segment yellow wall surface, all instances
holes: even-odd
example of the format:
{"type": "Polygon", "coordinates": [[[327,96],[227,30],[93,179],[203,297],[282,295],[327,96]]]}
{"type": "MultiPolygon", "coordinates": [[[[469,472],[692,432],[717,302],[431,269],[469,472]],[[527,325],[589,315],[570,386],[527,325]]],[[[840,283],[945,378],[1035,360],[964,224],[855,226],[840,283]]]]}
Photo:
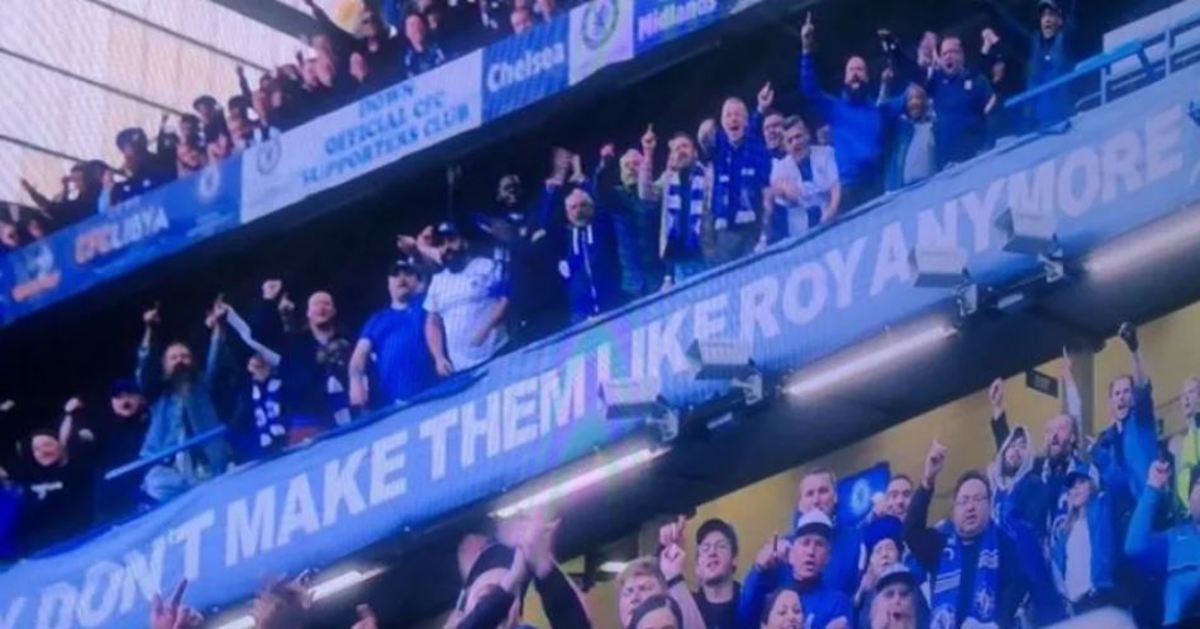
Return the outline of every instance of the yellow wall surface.
{"type": "MultiPolygon", "coordinates": [[[[719,517],[731,523],[738,532],[740,545],[739,575],[745,575],[758,549],[776,533],[785,534],[791,520],[801,471],[811,465],[820,465],[844,476],[886,460],[894,473],[905,473],[919,480],[930,443],[935,437],[950,450],[931,512],[934,519],[948,513],[952,480],[969,469],[983,469],[996,453],[989,424],[990,410],[986,389],[954,401],[856,443],[809,462],[800,468],[777,474],[697,507],[693,527],[708,518],[719,517]]],[[[1183,428],[1177,397],[1184,378],[1200,372],[1200,303],[1139,327],[1147,369],[1156,386],[1156,411],[1166,422],[1166,431],[1173,432],[1183,428]]],[[[1032,446],[1040,451],[1045,422],[1060,411],[1061,401],[1025,387],[1023,372],[1005,379],[1006,403],[1010,425],[1024,424],[1033,434],[1032,446]]],[[[1095,384],[1093,429],[1098,432],[1108,425],[1106,394],[1108,380],[1131,369],[1129,355],[1120,339],[1112,338],[1094,358],[1093,375],[1095,384]]],[[[615,588],[611,581],[595,587],[586,595],[599,629],[620,629],[615,620],[615,588]]],[[[535,626],[547,626],[535,593],[527,601],[527,619],[535,626]]],[[[1058,377],[1062,362],[1057,359],[1037,367],[1040,371],[1058,377]]],[[[688,538],[688,557],[694,557],[694,543],[688,538]]],[[[1084,380],[1080,365],[1076,365],[1077,377],[1084,380]]]]}

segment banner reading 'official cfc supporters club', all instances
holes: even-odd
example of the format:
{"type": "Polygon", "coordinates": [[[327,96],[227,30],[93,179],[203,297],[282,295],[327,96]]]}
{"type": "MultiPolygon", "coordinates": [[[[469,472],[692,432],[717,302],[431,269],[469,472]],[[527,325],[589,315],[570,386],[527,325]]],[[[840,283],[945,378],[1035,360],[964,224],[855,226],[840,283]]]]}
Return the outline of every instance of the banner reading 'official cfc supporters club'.
{"type": "Polygon", "coordinates": [[[274,139],[246,151],[243,164],[242,222],[248,222],[290,205],[310,195],[348,181],[469,130],[479,127],[482,121],[482,102],[479,86],[483,52],[477,51],[439,67],[436,71],[417,76],[320,117],[274,139]]]}

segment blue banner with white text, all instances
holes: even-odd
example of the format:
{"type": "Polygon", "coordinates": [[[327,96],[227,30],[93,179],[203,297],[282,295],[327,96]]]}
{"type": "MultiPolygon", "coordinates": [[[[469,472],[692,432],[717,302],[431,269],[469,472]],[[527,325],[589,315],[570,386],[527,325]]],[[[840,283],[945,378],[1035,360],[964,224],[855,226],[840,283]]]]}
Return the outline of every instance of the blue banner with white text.
{"type": "Polygon", "coordinates": [[[731,9],[735,3],[731,0],[635,0],[634,29],[635,27],[634,48],[635,55],[697,30],[715,22],[731,9]]]}
{"type": "Polygon", "coordinates": [[[565,90],[568,86],[567,38],[569,20],[566,15],[562,15],[522,35],[511,37],[487,47],[484,51],[482,82],[484,121],[491,120],[565,90]]]}
{"type": "Polygon", "coordinates": [[[241,157],[236,155],[192,175],[129,200],[105,214],[94,216],[48,236],[6,256],[6,320],[14,319],[127,273],[239,225],[238,209],[241,195],[241,157]]]}
{"type": "Polygon", "coordinates": [[[695,338],[743,339],[749,343],[755,363],[773,374],[793,369],[953,304],[952,290],[913,288],[907,254],[918,243],[962,248],[972,277],[983,284],[1013,280],[1041,268],[1035,256],[1006,253],[994,219],[1009,207],[1054,213],[1061,247],[1072,257],[1200,200],[1200,129],[1186,113],[1200,67],[1194,66],[1124,99],[1078,117],[1066,133],[1028,138],[960,165],[920,185],[881,199],[816,234],[777,244],[761,254],[713,271],[589,323],[486,364],[466,391],[396,411],[380,421],[263,464],[211,481],[141,518],[53,558],[23,561],[0,576],[0,627],[144,626],[149,597],[185,576],[191,581],[189,600],[201,609],[250,596],[266,574],[294,573],[309,566],[329,564],[408,527],[419,527],[449,512],[488,498],[631,435],[638,423],[606,421],[597,385],[614,377],[660,378],[664,398],[678,406],[705,399],[724,385],[695,381],[684,351],[695,338]]]}

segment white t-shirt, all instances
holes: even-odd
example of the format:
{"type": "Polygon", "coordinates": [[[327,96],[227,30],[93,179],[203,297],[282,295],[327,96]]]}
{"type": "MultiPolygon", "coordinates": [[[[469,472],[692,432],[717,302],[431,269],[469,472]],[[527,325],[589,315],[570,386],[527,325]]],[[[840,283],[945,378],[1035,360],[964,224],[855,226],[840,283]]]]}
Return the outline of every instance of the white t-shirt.
{"type": "Polygon", "coordinates": [[[807,230],[807,212],[810,207],[819,207],[823,213],[828,207],[831,201],[831,190],[840,180],[839,173],[833,152],[829,147],[813,146],[810,150],[808,159],[811,166],[812,174],[811,180],[805,182],[798,163],[790,155],[773,161],[770,179],[772,185],[783,182],[800,189],[799,198],[794,201],[777,197],[777,204],[787,209],[789,217],[789,232],[791,236],[798,236],[807,230]]]}
{"type": "Polygon", "coordinates": [[[1077,601],[1093,589],[1093,584],[1091,576],[1091,568],[1092,548],[1086,516],[1077,518],[1068,534],[1066,542],[1066,556],[1064,580],[1067,596],[1070,601],[1077,601]]]}
{"type": "Polygon", "coordinates": [[[506,296],[501,267],[493,259],[477,257],[470,260],[460,272],[455,273],[447,269],[435,274],[430,283],[424,305],[428,312],[438,314],[443,321],[448,357],[457,371],[469,369],[491,358],[507,341],[505,327],[501,325],[493,329],[481,345],[477,347],[470,344],[474,335],[492,316],[499,301],[506,296]]]}

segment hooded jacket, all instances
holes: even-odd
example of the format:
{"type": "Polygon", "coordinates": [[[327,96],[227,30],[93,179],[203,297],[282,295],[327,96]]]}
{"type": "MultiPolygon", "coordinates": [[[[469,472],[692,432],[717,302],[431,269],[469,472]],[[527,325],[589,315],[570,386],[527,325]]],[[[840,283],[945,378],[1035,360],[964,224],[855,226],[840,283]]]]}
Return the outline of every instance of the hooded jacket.
{"type": "MultiPolygon", "coordinates": [[[[1014,495],[1014,490],[1033,468],[1033,457],[1026,454],[1015,473],[1010,475],[1004,475],[1004,453],[1017,438],[1024,438],[1028,444],[1028,429],[1023,425],[1018,425],[1007,433],[1006,437],[1000,441],[995,456],[986,469],[986,473],[993,495],[993,503],[992,520],[998,522],[1010,516],[1015,506],[1014,495]]],[[[1006,421],[1002,416],[998,421],[1006,421]]]]}

